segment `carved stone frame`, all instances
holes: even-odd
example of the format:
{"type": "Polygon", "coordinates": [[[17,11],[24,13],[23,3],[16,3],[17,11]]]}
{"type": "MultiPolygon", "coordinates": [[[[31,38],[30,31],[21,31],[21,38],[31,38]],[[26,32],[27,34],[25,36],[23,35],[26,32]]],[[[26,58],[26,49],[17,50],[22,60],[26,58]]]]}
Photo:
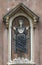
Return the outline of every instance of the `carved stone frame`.
{"type": "Polygon", "coordinates": [[[35,61],[32,59],[34,58],[33,53],[33,29],[36,28],[38,20],[39,20],[39,17],[35,14],[23,4],[21,3],[13,9],[3,17],[3,20],[5,24],[7,29],[8,29],[9,33],[9,37],[8,46],[8,62],[11,62],[11,31],[12,23],[13,19],[14,19],[19,16],[22,15],[20,16],[24,16],[29,20],[31,29],[31,36],[30,34],[31,38],[31,58],[30,62],[31,62],[35,61]]]}

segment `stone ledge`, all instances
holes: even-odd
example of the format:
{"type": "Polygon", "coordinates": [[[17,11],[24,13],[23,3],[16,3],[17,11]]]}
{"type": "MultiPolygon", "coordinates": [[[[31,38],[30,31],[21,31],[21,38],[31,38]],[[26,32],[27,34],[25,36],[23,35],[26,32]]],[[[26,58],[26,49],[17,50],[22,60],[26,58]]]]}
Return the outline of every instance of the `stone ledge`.
{"type": "Polygon", "coordinates": [[[33,62],[29,63],[16,63],[18,64],[11,63],[6,64],[8,65],[35,65],[35,63],[33,62]]]}
{"type": "Polygon", "coordinates": [[[29,64],[6,64],[9,65],[36,65],[31,63],[32,64],[27,63],[29,64]]]}
{"type": "Polygon", "coordinates": [[[18,58],[17,60],[16,58],[12,61],[13,60],[8,61],[7,65],[35,65],[35,62],[32,61],[27,59],[26,57],[26,59],[22,59],[18,58]],[[20,63],[20,61],[21,61],[21,62],[20,63]]]}

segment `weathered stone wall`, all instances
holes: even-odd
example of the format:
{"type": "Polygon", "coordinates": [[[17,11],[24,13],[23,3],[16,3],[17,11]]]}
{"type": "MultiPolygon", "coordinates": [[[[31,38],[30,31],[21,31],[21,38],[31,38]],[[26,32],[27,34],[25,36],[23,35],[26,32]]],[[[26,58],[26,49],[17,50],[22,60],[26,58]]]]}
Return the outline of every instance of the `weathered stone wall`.
{"type": "Polygon", "coordinates": [[[10,10],[15,7],[15,6],[21,2],[23,3],[36,14],[40,17],[39,21],[37,25],[37,27],[34,31],[34,60],[36,65],[42,65],[42,0],[0,0],[0,65],[6,65],[8,60],[8,32],[6,28],[5,27],[4,22],[3,24],[3,19],[2,19],[4,15],[8,12],[7,8],[10,8],[10,10]]]}

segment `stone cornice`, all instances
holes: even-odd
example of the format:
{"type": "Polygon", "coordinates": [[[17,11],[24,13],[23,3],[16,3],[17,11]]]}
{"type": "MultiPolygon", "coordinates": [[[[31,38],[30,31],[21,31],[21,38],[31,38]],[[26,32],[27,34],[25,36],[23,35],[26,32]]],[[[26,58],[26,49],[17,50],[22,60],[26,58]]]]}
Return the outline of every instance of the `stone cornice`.
{"type": "MultiPolygon", "coordinates": [[[[15,14],[20,13],[24,13],[28,16],[33,20],[33,24],[35,28],[36,23],[39,21],[39,17],[28,8],[23,4],[21,3],[18,5],[6,14],[3,18],[4,24],[5,22],[7,29],[9,25],[9,19],[15,15],[15,14]]],[[[20,14],[20,16],[21,16],[21,15],[20,14]]]]}

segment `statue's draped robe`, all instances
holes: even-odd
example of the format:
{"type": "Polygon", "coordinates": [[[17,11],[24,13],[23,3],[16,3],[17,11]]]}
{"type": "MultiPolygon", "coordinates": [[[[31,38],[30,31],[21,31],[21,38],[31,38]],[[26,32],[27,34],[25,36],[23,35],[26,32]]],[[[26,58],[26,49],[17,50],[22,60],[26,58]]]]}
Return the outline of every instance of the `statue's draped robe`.
{"type": "Polygon", "coordinates": [[[18,52],[19,51],[25,53],[27,52],[26,43],[27,41],[26,34],[27,36],[26,32],[26,28],[24,26],[24,31],[25,32],[21,33],[18,32],[18,28],[16,28],[15,35],[16,33],[15,44],[15,49],[17,50],[15,50],[17,54],[18,52]]]}

